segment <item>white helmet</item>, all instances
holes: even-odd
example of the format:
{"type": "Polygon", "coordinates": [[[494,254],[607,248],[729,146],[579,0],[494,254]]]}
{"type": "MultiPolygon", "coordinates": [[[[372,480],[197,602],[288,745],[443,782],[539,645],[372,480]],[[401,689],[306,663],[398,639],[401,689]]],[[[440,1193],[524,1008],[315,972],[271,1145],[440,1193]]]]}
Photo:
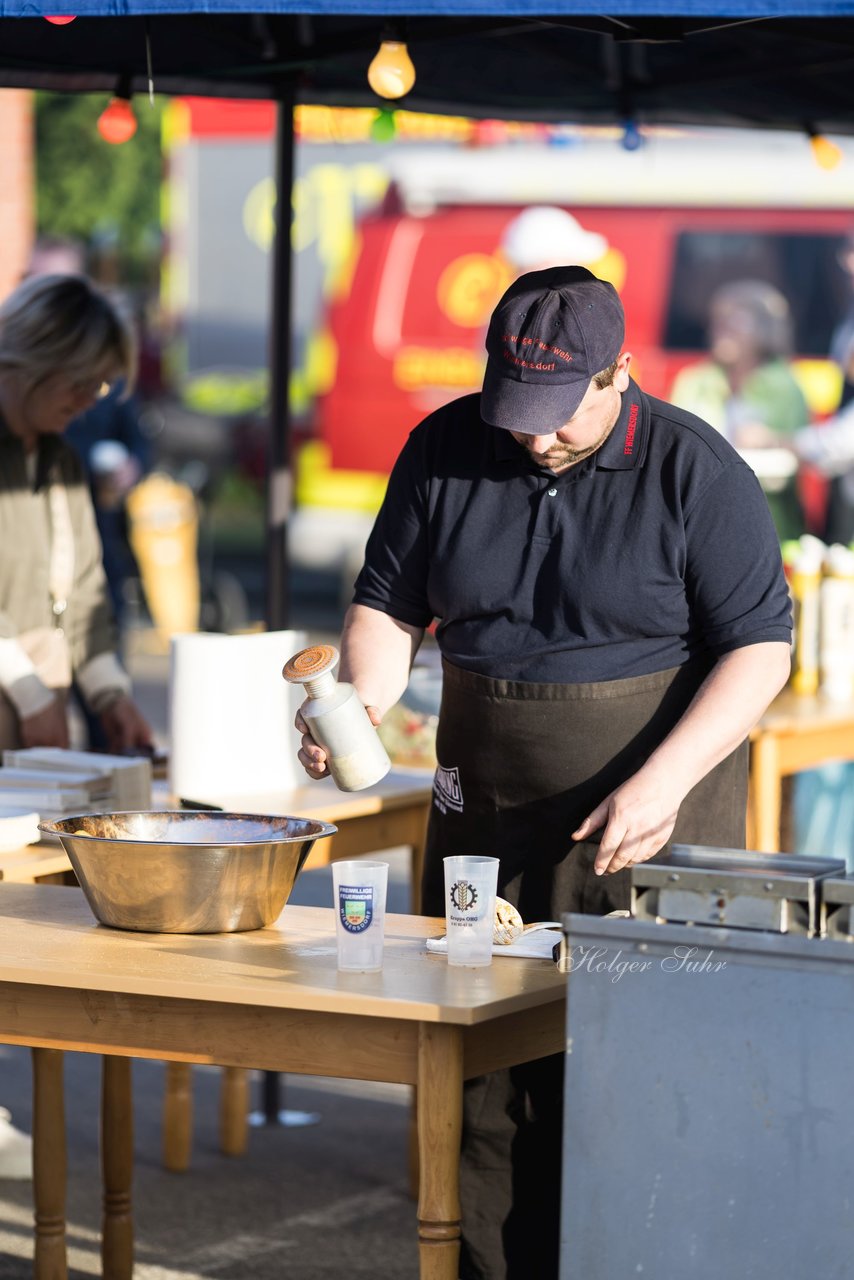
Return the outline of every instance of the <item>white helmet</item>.
{"type": "Polygon", "coordinates": [[[532,206],[527,208],[508,223],[502,237],[501,248],[505,256],[514,266],[523,271],[544,265],[584,264],[596,261],[607,251],[608,243],[603,235],[585,230],[574,216],[562,209],[551,206],[532,206]]]}

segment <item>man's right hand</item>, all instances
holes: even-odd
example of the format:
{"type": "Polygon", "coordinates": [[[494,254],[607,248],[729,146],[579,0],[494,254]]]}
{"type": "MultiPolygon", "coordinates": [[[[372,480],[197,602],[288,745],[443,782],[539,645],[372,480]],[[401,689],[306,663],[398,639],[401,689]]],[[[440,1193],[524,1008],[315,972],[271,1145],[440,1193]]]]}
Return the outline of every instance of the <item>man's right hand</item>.
{"type": "MultiPolygon", "coordinates": [[[[308,724],[299,709],[295,719],[295,727],[303,735],[301,741],[301,748],[297,754],[297,758],[311,779],[316,780],[329,776],[329,771],[326,752],[319,746],[311,735],[308,724]]],[[[372,724],[376,727],[380,724],[382,717],[378,707],[368,705],[365,709],[372,724]]]]}
{"type": "Polygon", "coordinates": [[[60,698],[56,697],[44,710],[28,717],[21,717],[20,722],[21,739],[23,747],[49,747],[68,748],[69,744],[68,726],[64,704],[60,698]]]}

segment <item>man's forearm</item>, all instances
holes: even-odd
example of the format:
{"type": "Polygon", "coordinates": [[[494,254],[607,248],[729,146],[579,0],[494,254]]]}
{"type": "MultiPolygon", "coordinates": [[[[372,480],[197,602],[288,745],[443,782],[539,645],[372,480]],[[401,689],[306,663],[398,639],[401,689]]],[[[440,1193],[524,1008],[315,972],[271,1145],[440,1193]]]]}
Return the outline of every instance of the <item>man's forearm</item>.
{"type": "Polygon", "coordinates": [[[717,663],[698,691],[684,715],[668,736],[650,757],[639,772],[666,778],[670,787],[678,790],[682,798],[708,773],[744,740],[787,680],[790,668],[790,646],[779,642],[768,642],[744,647],[724,655],[717,663]]]}
{"type": "Polygon", "coordinates": [[[572,834],[574,840],[587,840],[594,831],[603,829],[594,865],[596,874],[612,873],[653,857],[667,842],[675,829],[679,808],[689,791],[743,741],[787,678],[790,665],[789,645],[776,642],[755,644],[729,653],[719,660],[670,734],[635,774],[601,801],[572,834]]]}
{"type": "Polygon", "coordinates": [[[406,687],[411,667],[424,633],[423,628],[413,627],[377,610],[356,603],[348,609],[342,629],[340,679],[352,682],[366,706],[376,706],[383,714],[398,701],[406,687]]]}

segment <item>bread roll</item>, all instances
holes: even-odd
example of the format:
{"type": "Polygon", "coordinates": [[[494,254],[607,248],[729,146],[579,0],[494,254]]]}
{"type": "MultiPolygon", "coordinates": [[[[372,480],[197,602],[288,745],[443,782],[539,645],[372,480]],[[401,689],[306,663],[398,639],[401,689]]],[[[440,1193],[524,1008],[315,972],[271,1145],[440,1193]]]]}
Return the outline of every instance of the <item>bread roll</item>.
{"type": "Polygon", "coordinates": [[[523,933],[523,921],[517,909],[509,902],[497,896],[495,908],[493,936],[493,943],[497,945],[508,945],[517,939],[523,933]]]}

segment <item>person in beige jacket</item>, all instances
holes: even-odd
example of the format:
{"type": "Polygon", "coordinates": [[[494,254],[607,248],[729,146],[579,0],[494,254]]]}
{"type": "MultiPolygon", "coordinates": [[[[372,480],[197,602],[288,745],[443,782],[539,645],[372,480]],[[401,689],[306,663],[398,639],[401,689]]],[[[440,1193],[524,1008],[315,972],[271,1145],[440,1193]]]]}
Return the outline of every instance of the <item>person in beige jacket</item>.
{"type": "Polygon", "coordinates": [[[151,729],[130,697],[130,681],[116,654],[117,632],[110,605],[99,540],[88,487],[79,458],[62,436],[66,426],[120,378],[132,385],[136,350],[131,329],[112,302],[83,277],[54,275],[27,279],[0,306],[0,747],[69,745],[66,699],[73,680],[90,710],[101,720],[110,750],[118,751],[151,745],[151,729]]]}

